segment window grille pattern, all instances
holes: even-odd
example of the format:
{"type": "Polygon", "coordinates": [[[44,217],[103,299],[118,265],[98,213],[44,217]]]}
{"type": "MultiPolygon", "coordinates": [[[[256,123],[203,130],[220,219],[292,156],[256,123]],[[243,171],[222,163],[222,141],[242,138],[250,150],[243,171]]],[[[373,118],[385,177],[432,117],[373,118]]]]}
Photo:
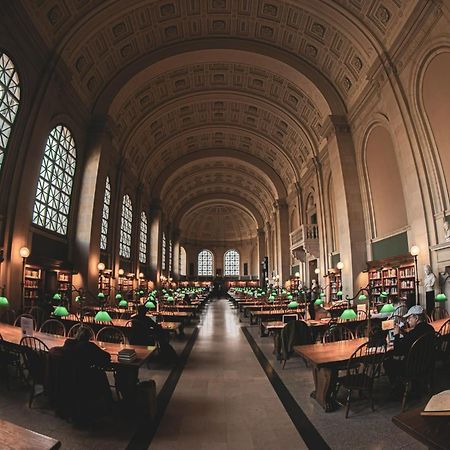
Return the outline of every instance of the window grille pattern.
{"type": "Polygon", "coordinates": [[[198,255],[198,276],[212,276],[213,274],[213,255],[211,251],[209,250],[202,250],[198,255]]]}
{"type": "Polygon", "coordinates": [[[104,197],[104,200],[102,214],[101,230],[100,243],[100,250],[107,250],[108,236],[109,216],[110,212],[111,196],[111,187],[109,177],[106,178],[104,197]]]}
{"type": "Polygon", "coordinates": [[[172,260],[173,254],[172,256],[173,249],[172,244],[172,240],[169,240],[169,267],[168,269],[170,274],[172,271],[172,260]]]}
{"type": "Polygon", "coordinates": [[[129,196],[124,194],[122,205],[121,223],[120,232],[119,255],[125,258],[130,258],[131,256],[132,225],[132,204],[129,196]]]}
{"type": "Polygon", "coordinates": [[[145,212],[141,212],[140,234],[139,251],[139,259],[140,263],[145,264],[147,263],[147,253],[148,231],[148,223],[147,216],[145,212]]]}
{"type": "Polygon", "coordinates": [[[18,110],[20,99],[20,89],[19,78],[11,59],[4,53],[0,53],[0,168],[1,168],[14,121],[18,110]]]}
{"type": "Polygon", "coordinates": [[[75,143],[69,129],[62,125],[57,125],[50,133],[48,137],[40,170],[33,212],[33,223],[44,228],[62,235],[67,235],[68,222],[73,184],[73,179],[76,167],[76,150],[75,143]]]}
{"type": "Polygon", "coordinates": [[[166,236],[164,232],[163,231],[162,238],[162,249],[161,262],[162,270],[166,270],[166,236]]]}
{"type": "Polygon", "coordinates": [[[224,256],[224,276],[240,276],[240,257],[239,253],[235,250],[228,250],[224,256]]]}

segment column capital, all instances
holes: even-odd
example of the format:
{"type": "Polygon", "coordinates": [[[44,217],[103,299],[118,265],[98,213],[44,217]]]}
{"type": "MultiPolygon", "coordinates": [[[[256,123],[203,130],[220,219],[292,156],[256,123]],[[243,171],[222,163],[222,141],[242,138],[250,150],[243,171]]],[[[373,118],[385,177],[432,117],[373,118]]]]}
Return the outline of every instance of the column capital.
{"type": "Polygon", "coordinates": [[[288,205],[285,198],[280,198],[274,201],[273,206],[275,210],[279,210],[283,208],[287,208],[288,206],[288,205]]]}
{"type": "Polygon", "coordinates": [[[257,231],[257,236],[260,237],[264,236],[265,235],[265,231],[264,228],[258,228],[257,231]]]}

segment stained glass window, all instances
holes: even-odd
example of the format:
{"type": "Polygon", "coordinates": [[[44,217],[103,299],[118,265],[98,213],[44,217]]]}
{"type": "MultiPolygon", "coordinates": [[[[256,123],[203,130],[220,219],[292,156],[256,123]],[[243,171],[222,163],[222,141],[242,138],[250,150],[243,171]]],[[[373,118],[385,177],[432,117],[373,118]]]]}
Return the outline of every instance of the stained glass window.
{"type": "Polygon", "coordinates": [[[76,167],[76,152],[75,143],[69,129],[62,125],[58,125],[51,131],[46,144],[37,187],[32,220],[34,224],[63,235],[67,235],[68,222],[73,184],[73,179],[76,167]]]}
{"type": "Polygon", "coordinates": [[[148,231],[148,223],[147,216],[145,212],[141,212],[140,234],[139,249],[139,260],[142,264],[146,264],[147,262],[147,253],[148,231]]]}
{"type": "Polygon", "coordinates": [[[111,187],[109,177],[106,178],[104,197],[104,200],[102,214],[101,230],[100,243],[100,250],[107,250],[108,232],[109,216],[110,212],[111,196],[111,187]]]}
{"type": "Polygon", "coordinates": [[[239,253],[235,250],[228,250],[224,256],[224,276],[239,276],[240,272],[240,258],[239,253]]]}
{"type": "Polygon", "coordinates": [[[162,249],[161,262],[162,270],[166,270],[166,236],[164,232],[163,231],[162,238],[162,249]]]}
{"type": "Polygon", "coordinates": [[[131,258],[131,250],[132,228],[132,204],[129,196],[124,194],[122,205],[121,223],[120,232],[119,255],[125,258],[131,258]]]}
{"type": "Polygon", "coordinates": [[[19,78],[11,59],[4,53],[0,53],[0,168],[1,168],[14,121],[18,110],[20,98],[20,91],[19,78]]]}
{"type": "Polygon", "coordinates": [[[213,274],[213,255],[211,251],[209,250],[202,250],[198,255],[198,275],[201,276],[212,276],[213,274]]]}

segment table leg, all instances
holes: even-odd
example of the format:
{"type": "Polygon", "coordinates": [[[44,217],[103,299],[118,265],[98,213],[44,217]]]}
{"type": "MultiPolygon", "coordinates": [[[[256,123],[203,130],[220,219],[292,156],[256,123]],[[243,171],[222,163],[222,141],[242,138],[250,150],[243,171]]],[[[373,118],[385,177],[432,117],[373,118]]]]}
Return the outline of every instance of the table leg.
{"type": "Polygon", "coordinates": [[[335,391],[337,379],[337,370],[331,368],[323,367],[319,368],[315,367],[313,370],[313,375],[315,387],[315,391],[311,393],[311,397],[316,399],[317,402],[323,407],[325,412],[331,412],[337,409],[338,406],[333,395],[335,391]]]}

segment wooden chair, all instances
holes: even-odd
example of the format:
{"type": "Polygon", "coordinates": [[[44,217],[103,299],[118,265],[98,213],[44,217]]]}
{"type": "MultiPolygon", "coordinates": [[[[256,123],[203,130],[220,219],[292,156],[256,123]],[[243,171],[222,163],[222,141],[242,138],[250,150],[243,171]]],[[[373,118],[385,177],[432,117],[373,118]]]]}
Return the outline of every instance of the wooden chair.
{"type": "Polygon", "coordinates": [[[444,319],[449,317],[449,314],[447,310],[443,307],[435,307],[437,308],[433,308],[433,309],[430,316],[433,322],[434,321],[444,319]]]}
{"type": "Polygon", "coordinates": [[[385,354],[385,347],[369,347],[366,343],[357,348],[350,358],[347,365],[346,375],[340,381],[340,385],[347,389],[347,400],[345,417],[348,418],[350,407],[352,392],[356,390],[361,393],[366,392],[370,398],[372,412],[374,411],[373,392],[374,379],[378,377],[385,354]]]}
{"type": "Polygon", "coordinates": [[[354,339],[354,335],[352,331],[346,327],[342,325],[338,324],[336,325],[334,324],[328,328],[324,333],[322,340],[323,343],[334,342],[338,341],[354,339]]]}
{"type": "Polygon", "coordinates": [[[45,314],[45,311],[41,308],[37,306],[32,306],[26,313],[32,316],[34,319],[36,323],[36,330],[43,323],[45,314]]]}
{"type": "Polygon", "coordinates": [[[405,370],[403,376],[401,377],[405,384],[405,388],[402,403],[402,411],[405,411],[406,402],[409,391],[413,382],[420,382],[424,380],[428,383],[428,387],[430,387],[432,382],[432,378],[434,371],[436,338],[434,333],[426,333],[416,340],[411,347],[406,357],[405,364],[405,370]]]}
{"type": "Polygon", "coordinates": [[[365,320],[367,319],[367,315],[366,311],[362,310],[357,310],[357,316],[356,320],[360,321],[365,320]]]}
{"type": "Polygon", "coordinates": [[[358,324],[356,328],[354,334],[356,339],[357,338],[368,337],[368,326],[367,322],[363,322],[363,323],[358,324]]]}
{"type": "Polygon", "coordinates": [[[302,320],[296,320],[288,322],[281,332],[279,353],[280,355],[280,362],[283,362],[282,368],[284,369],[287,361],[293,352],[293,347],[297,345],[304,345],[313,343],[310,327],[302,320]]]}
{"type": "Polygon", "coordinates": [[[93,329],[88,325],[84,323],[76,323],[78,324],[74,324],[69,330],[67,334],[67,337],[72,338],[74,338],[80,326],[83,325],[83,327],[88,328],[90,331],[90,335],[91,335],[89,340],[95,340],[95,333],[93,329]]]}
{"type": "Polygon", "coordinates": [[[436,349],[437,353],[436,356],[437,360],[445,362],[443,364],[450,362],[450,319],[443,324],[436,335],[437,341],[436,349]]]}
{"type": "Polygon", "coordinates": [[[127,342],[126,338],[124,334],[120,329],[113,326],[105,326],[98,331],[96,337],[97,341],[113,343],[125,344],[127,342]]]}
{"type": "Polygon", "coordinates": [[[21,324],[21,319],[22,317],[32,319],[33,321],[33,330],[35,331],[37,330],[37,326],[35,318],[31,315],[27,313],[26,313],[19,315],[15,320],[13,325],[20,328],[21,324]]]}
{"type": "Polygon", "coordinates": [[[62,336],[64,337],[66,336],[66,332],[64,324],[60,321],[56,319],[47,319],[41,326],[39,331],[45,333],[62,336]]]}
{"type": "Polygon", "coordinates": [[[36,337],[26,336],[20,340],[20,345],[24,347],[23,354],[26,368],[32,381],[29,402],[29,408],[31,408],[32,402],[35,397],[44,393],[36,394],[36,385],[40,385],[44,386],[46,373],[48,351],[49,350],[46,344],[36,337]]]}

